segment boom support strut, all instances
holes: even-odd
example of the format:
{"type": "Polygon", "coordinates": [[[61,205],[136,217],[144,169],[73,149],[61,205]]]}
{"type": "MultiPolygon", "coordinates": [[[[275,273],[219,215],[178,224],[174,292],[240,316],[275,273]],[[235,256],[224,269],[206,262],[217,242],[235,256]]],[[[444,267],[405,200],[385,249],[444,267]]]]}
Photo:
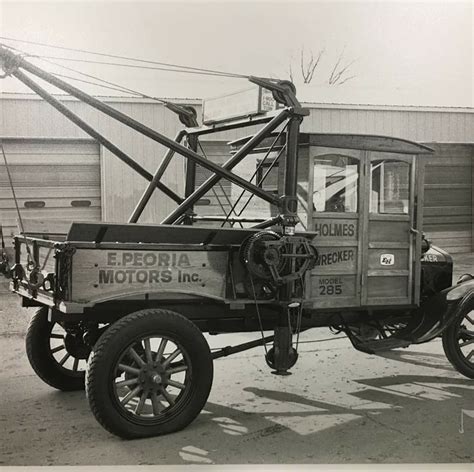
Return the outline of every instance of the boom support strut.
{"type": "MultiPolygon", "coordinates": [[[[286,225],[294,226],[290,213],[294,214],[294,208],[289,208],[288,199],[294,199],[293,185],[286,185],[285,191],[290,190],[291,195],[286,195],[282,199],[230,171],[238,164],[260,143],[273,131],[286,120],[299,122],[306,111],[300,107],[294,95],[282,82],[250,76],[249,80],[272,91],[276,100],[286,106],[275,116],[256,134],[233,156],[222,167],[197,153],[196,139],[203,132],[192,128],[197,126],[197,121],[188,107],[172,104],[166,104],[168,108],[178,114],[182,123],[191,127],[179,133],[174,140],[167,137],[114,108],[87,94],[81,90],[27,61],[21,56],[0,45],[0,64],[7,75],[12,75],[30,88],[70,120],[114,154],[126,164],[150,182],[128,221],[137,222],[154,190],[158,188],[175,201],[179,206],[161,222],[167,224],[176,224],[190,219],[186,216],[198,200],[223,178],[237,185],[243,189],[277,207],[287,218],[283,219],[286,225]],[[165,146],[168,150],[154,176],[129,156],[85,122],[23,72],[20,68],[73,96],[94,108],[158,143],[165,146]],[[185,196],[184,200],[164,184],[160,180],[175,152],[188,159],[188,167],[185,196]],[[199,188],[194,189],[194,168],[196,164],[214,173],[199,188]],[[192,146],[186,147],[180,143],[186,135],[192,146]]],[[[287,164],[287,171],[290,170],[289,180],[293,179],[296,162],[296,145],[293,150],[287,150],[287,162],[290,156],[293,164],[287,164]]]]}

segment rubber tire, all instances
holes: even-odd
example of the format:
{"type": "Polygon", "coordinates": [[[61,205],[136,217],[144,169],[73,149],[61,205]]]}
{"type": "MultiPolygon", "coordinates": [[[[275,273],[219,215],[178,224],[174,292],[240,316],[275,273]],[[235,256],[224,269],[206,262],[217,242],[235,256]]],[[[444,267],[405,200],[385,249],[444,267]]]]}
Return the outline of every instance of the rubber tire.
{"type": "Polygon", "coordinates": [[[61,391],[72,391],[83,390],[85,385],[85,372],[79,372],[73,376],[56,361],[52,355],[49,342],[51,331],[55,323],[48,322],[48,307],[41,307],[35,313],[31,319],[28,326],[25,340],[27,357],[35,373],[47,384],[61,391]]]}
{"type": "Polygon", "coordinates": [[[132,439],[156,436],[170,433],[183,429],[197,417],[206,403],[211,389],[213,377],[213,362],[208,344],[202,333],[197,326],[185,317],[173,311],[158,309],[145,309],[127,315],[112,325],[99,339],[95,345],[89,358],[86,374],[86,393],[92,412],[99,423],[108,431],[124,439],[132,439]],[[111,385],[113,381],[112,374],[123,350],[137,337],[145,337],[154,334],[164,335],[180,343],[189,355],[193,379],[189,396],[183,408],[165,421],[147,425],[137,423],[123,415],[118,408],[111,385]]]}
{"type": "Polygon", "coordinates": [[[447,358],[456,370],[463,375],[471,379],[474,379],[474,364],[466,361],[463,355],[461,355],[457,337],[459,327],[466,314],[473,310],[468,308],[459,314],[457,319],[453,321],[443,333],[442,336],[442,343],[445,354],[447,358]]]}

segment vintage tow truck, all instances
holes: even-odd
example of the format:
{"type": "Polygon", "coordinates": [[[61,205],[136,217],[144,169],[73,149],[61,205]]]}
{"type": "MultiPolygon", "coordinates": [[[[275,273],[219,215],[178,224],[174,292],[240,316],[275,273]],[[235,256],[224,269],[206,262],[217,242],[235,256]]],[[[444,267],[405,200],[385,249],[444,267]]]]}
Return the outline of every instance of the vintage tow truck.
{"type": "Polygon", "coordinates": [[[298,359],[298,333],[318,326],[345,333],[356,350],[372,354],[428,341],[441,336],[447,358],[460,373],[474,379],[474,276],[467,274],[452,286],[452,260],[446,252],[429,244],[422,231],[423,187],[423,156],[432,152],[428,147],[398,138],[362,135],[302,133],[299,125],[309,112],[298,103],[292,83],[250,76],[259,104],[227,120],[207,118],[199,127],[193,108],[171,104],[165,105],[177,113],[185,128],[173,140],[105,104],[5,48],[0,48],[0,62],[6,74],[17,78],[150,182],[127,224],[73,222],[67,234],[23,232],[14,238],[15,254],[11,285],[26,307],[39,307],[31,321],[26,338],[27,355],[34,370],[47,384],[64,391],[85,388],[92,412],[105,429],[127,439],[170,433],[190,424],[207,402],[213,378],[213,359],[261,346],[265,347],[265,359],[274,374],[287,375],[298,359]],[[153,176],[30,78],[35,75],[169,149],[153,176]],[[199,151],[200,136],[252,126],[252,133],[230,143],[228,161],[218,166],[199,151]],[[159,224],[137,223],[156,187],[177,202],[177,208],[159,224]],[[177,195],[160,180],[174,153],[187,159],[184,197],[177,195]],[[257,340],[211,352],[203,333],[217,333],[256,332],[262,335],[257,340]],[[214,196],[211,192],[220,185],[228,201],[226,214],[198,215],[214,196]],[[196,186],[196,165],[208,170],[209,178],[196,186]]]}

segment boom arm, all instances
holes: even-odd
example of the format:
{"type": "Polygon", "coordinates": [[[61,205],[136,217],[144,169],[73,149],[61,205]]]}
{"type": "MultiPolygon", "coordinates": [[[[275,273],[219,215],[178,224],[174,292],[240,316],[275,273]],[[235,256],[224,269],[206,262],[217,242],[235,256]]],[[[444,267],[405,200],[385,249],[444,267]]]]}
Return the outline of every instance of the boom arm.
{"type": "MultiPolygon", "coordinates": [[[[300,121],[307,111],[301,108],[294,94],[294,89],[284,82],[252,77],[248,80],[272,90],[276,100],[286,105],[273,119],[269,118],[266,126],[223,166],[218,165],[206,159],[193,150],[180,144],[180,140],[187,135],[200,134],[193,128],[185,130],[173,140],[154,130],[64,81],[25,60],[22,56],[15,54],[7,48],[0,46],[0,65],[7,76],[11,75],[26,85],[134,170],[148,180],[150,184],[131,216],[130,221],[136,222],[149,200],[155,188],[158,188],[180,205],[162,222],[175,224],[181,221],[186,212],[220,179],[224,178],[279,208],[283,213],[291,217],[286,219],[290,226],[295,226],[291,219],[296,213],[292,205],[288,205],[288,198],[294,198],[293,192],[296,179],[295,173],[297,140],[289,133],[286,165],[288,170],[285,199],[281,199],[231,172],[232,168],[240,162],[273,131],[286,120],[290,121],[289,126],[297,130],[300,121]],[[95,130],[39,85],[20,69],[40,78],[149,138],[163,145],[169,149],[155,175],[150,174],[133,159],[95,130]],[[183,199],[161,182],[161,178],[174,153],[180,154],[194,163],[211,171],[213,175],[197,189],[183,199]]],[[[182,122],[188,126],[197,124],[188,107],[171,104],[167,104],[169,109],[178,113],[182,122]]],[[[249,120],[247,125],[254,124],[249,120]]],[[[214,130],[220,131],[217,125],[214,130]]]]}

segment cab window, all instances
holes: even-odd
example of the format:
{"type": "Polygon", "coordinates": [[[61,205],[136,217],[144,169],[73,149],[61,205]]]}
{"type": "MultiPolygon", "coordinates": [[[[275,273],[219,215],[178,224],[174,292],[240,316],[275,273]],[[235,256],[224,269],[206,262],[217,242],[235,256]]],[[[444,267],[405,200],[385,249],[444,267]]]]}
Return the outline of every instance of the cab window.
{"type": "Polygon", "coordinates": [[[359,160],[353,157],[336,153],[314,156],[313,193],[313,200],[314,210],[318,212],[358,212],[358,190],[359,168],[359,160]]]}
{"type": "Polygon", "coordinates": [[[410,165],[405,162],[387,159],[375,160],[371,162],[370,197],[370,212],[384,214],[409,214],[409,201],[410,197],[409,193],[410,165]]]}

